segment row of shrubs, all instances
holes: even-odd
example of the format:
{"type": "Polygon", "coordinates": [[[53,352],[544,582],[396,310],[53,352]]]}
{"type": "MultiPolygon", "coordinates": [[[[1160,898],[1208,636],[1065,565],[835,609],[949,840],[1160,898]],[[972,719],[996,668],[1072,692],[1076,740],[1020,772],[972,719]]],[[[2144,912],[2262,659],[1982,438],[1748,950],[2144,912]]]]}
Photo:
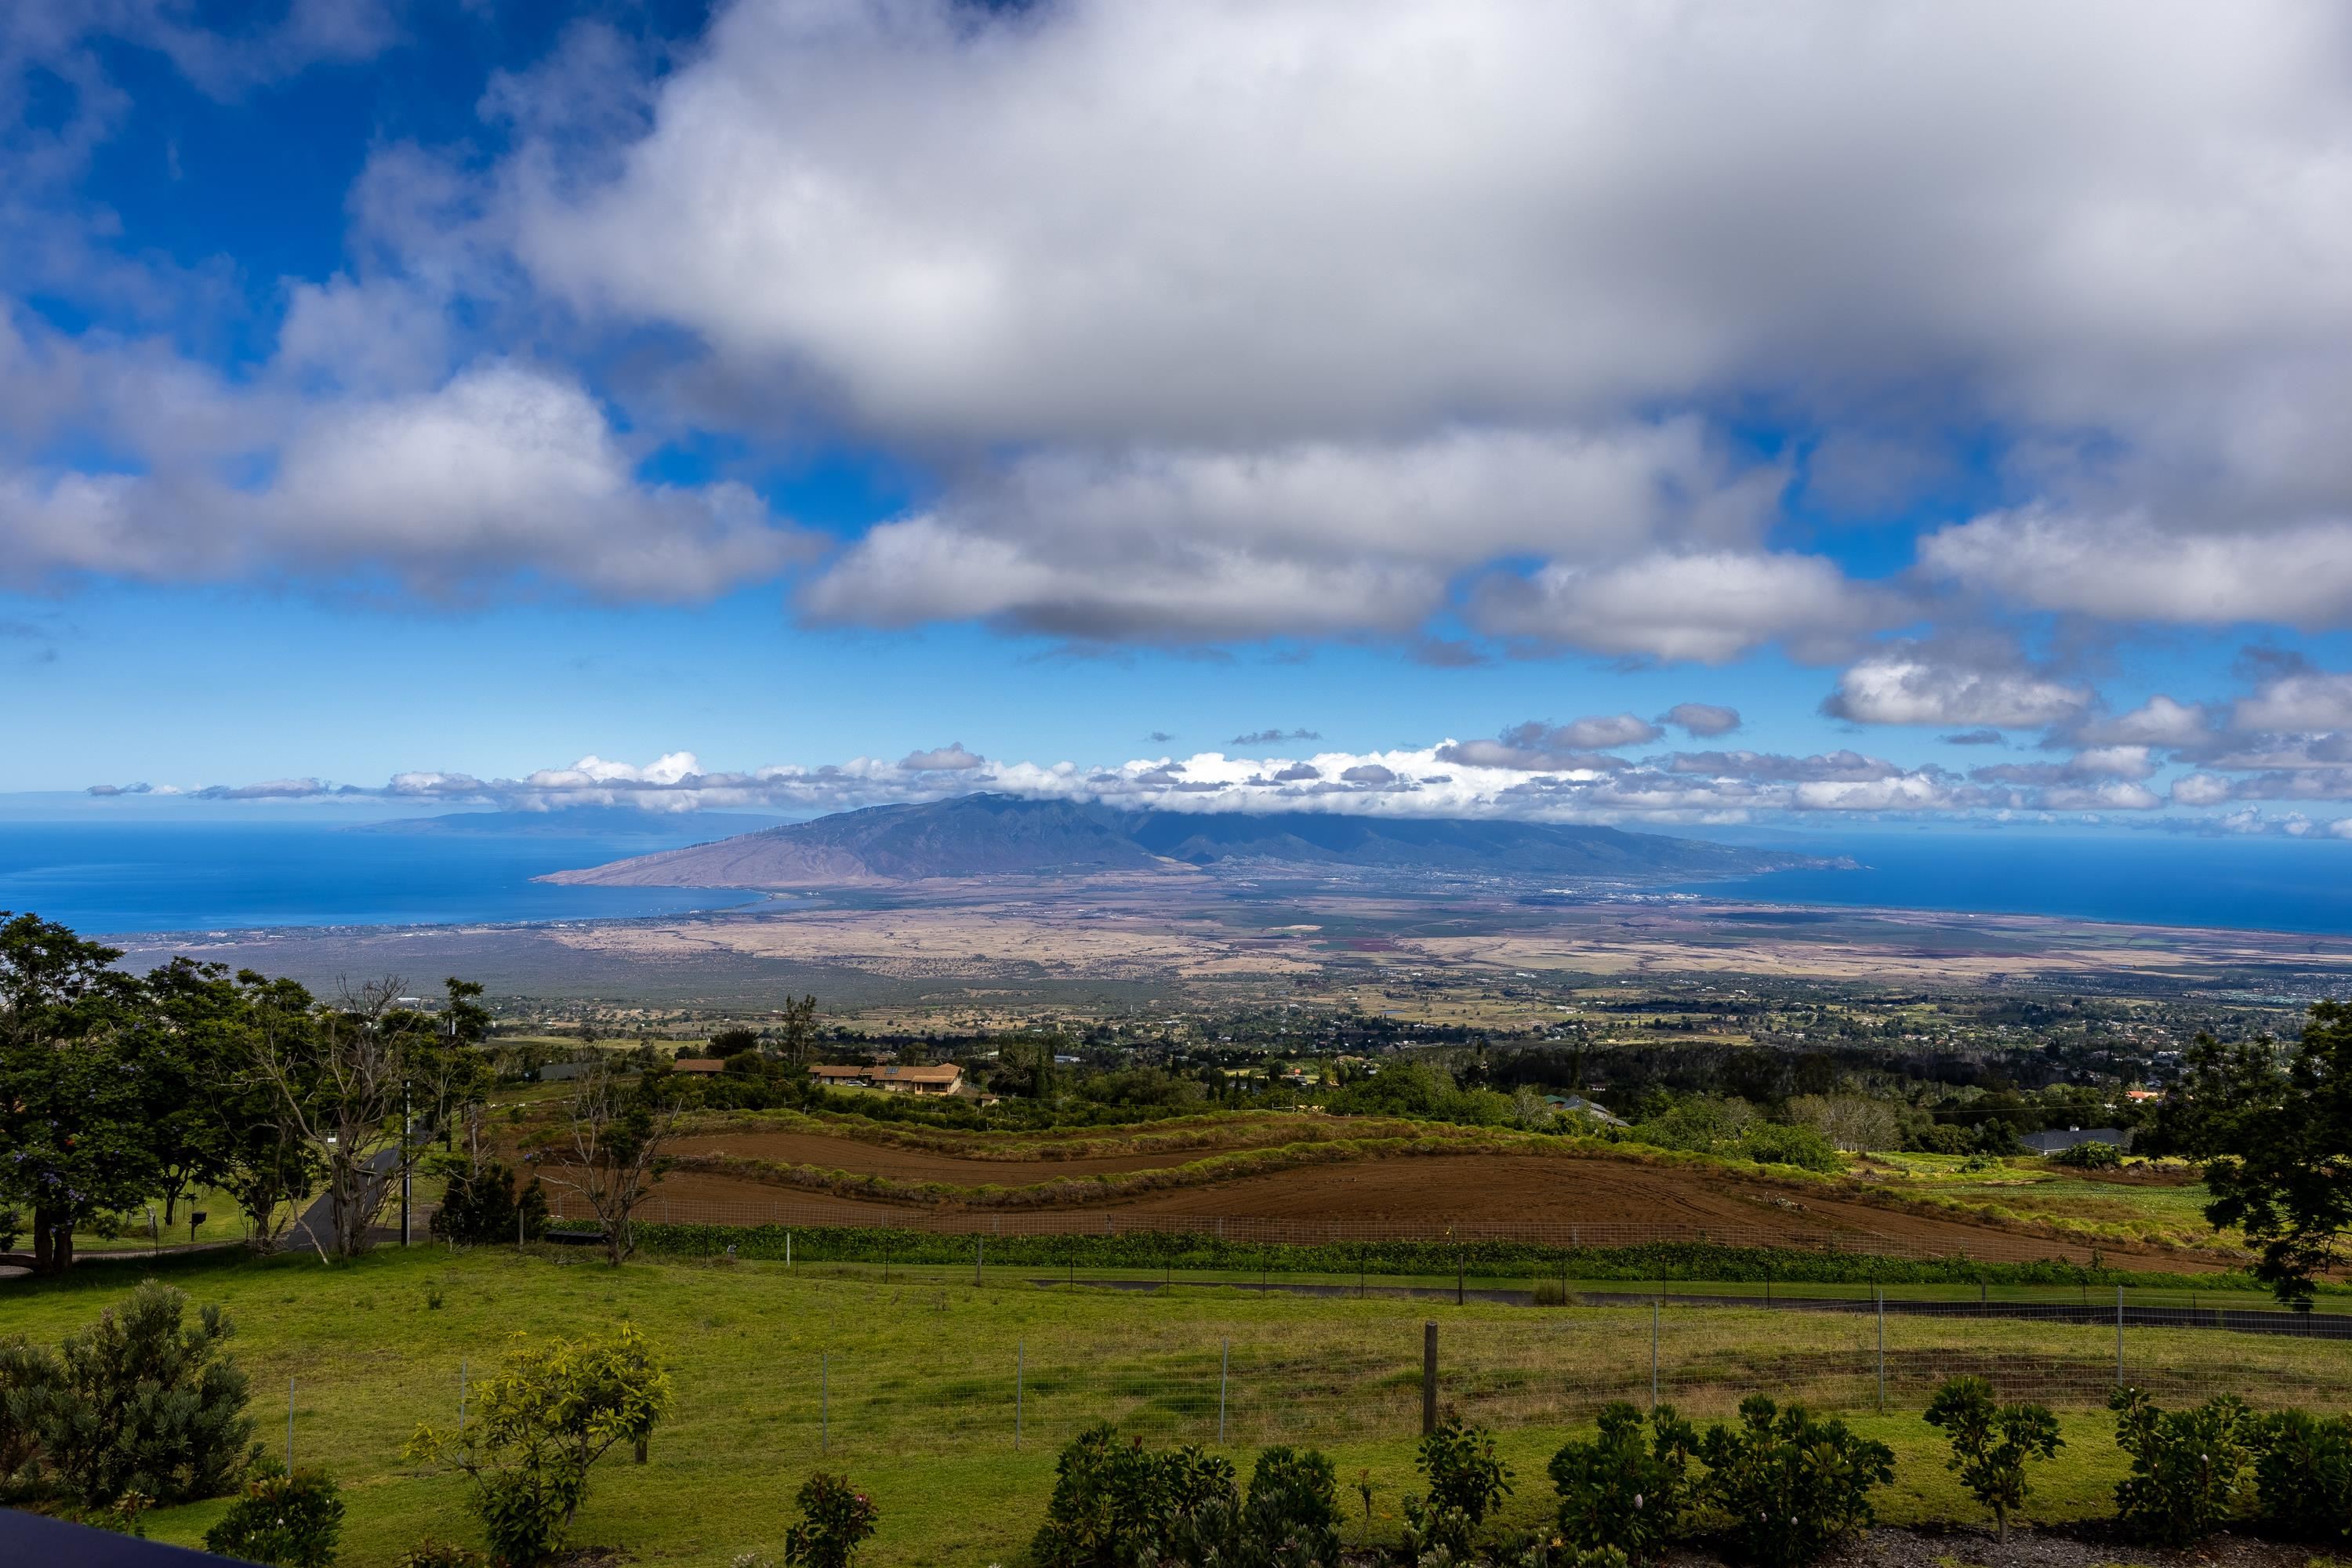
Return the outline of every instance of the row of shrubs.
{"type": "MultiPolygon", "coordinates": [[[[1666,1405],[1645,1416],[1625,1403],[1604,1408],[1593,1438],[1565,1444],[1548,1466],[1558,1505],[1552,1529],[1497,1540],[1489,1527],[1515,1482],[1489,1432],[1450,1416],[1421,1442],[1416,1462],[1424,1489],[1403,1499],[1400,1561],[1429,1568],[1487,1559],[1512,1568],[1616,1568],[1656,1563],[1674,1542],[1702,1537],[1754,1568],[1800,1568],[1852,1538],[1874,1521],[1871,1493],[1893,1479],[1893,1450],[1831,1419],[1758,1395],[1744,1402],[1736,1421],[1700,1430],[1666,1405]]],[[[1230,1464],[1194,1447],[1153,1453],[1103,1425],[1064,1448],[1046,1521],[1032,1546],[1037,1568],[1303,1568],[1338,1563],[1343,1515],[1331,1464],[1320,1452],[1277,1447],[1263,1452],[1244,1493],[1230,1464]]],[[[2291,1412],[2259,1416],[2226,1395],[2188,1411],[2164,1412],[2137,1390],[2121,1390],[2111,1402],[2132,1474],[2116,1487],[2117,1521],[2126,1534],[2154,1545],[2183,1547],[2236,1521],[2256,1521],[2273,1535],[2334,1547],[2352,1541],[2352,1418],[2291,1412]]],[[[1949,1438],[1948,1466],[1992,1516],[2000,1534],[2032,1494],[2027,1467],[2063,1447],[2055,1415],[2041,1405],[1999,1403],[1985,1379],[1963,1376],[1940,1387],[1926,1416],[1949,1438]]],[[[1370,1546],[1373,1485],[1358,1482],[1370,1546]]]]}

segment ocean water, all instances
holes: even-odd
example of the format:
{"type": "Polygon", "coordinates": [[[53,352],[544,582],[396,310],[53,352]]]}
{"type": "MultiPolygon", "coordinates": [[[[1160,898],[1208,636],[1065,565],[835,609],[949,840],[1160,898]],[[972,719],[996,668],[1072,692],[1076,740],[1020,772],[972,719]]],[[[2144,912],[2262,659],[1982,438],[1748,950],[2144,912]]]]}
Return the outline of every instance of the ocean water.
{"type": "Polygon", "coordinates": [[[2311,839],[2178,837],[2144,830],[2106,836],[2060,836],[2030,829],[1865,834],[1776,841],[1775,847],[1853,858],[1862,869],[1787,871],[1685,886],[1687,891],[1771,901],[1918,910],[2051,915],[2135,924],[2277,931],[2319,934],[2352,933],[2352,841],[2311,839]]]}
{"type": "Polygon", "coordinates": [[[364,831],[310,824],[119,824],[0,823],[0,910],[36,913],[89,934],[295,926],[534,921],[661,914],[742,905],[760,897],[739,889],[677,889],[562,887],[532,882],[537,875],[650,852],[707,837],[443,836],[364,831]]]}
{"type": "MultiPolygon", "coordinates": [[[[540,921],[656,915],[759,902],[743,890],[573,888],[532,882],[534,876],[709,838],[727,830],[704,823],[675,835],[420,834],[359,831],[320,824],[107,823],[0,823],[0,910],[34,912],[92,934],[321,925],[540,921]]],[[[2146,833],[2104,837],[1949,830],[1778,838],[1776,846],[1853,858],[1861,869],[1792,871],[1683,885],[1692,892],[1773,902],[2054,915],[2144,924],[2352,934],[2352,842],[2189,838],[2146,833]]]]}

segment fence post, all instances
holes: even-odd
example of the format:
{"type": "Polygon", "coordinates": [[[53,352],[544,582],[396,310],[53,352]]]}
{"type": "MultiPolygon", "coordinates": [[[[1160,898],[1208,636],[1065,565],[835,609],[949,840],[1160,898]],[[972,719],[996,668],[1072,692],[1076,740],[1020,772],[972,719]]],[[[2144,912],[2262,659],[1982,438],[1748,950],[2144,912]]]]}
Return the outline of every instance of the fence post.
{"type": "Polygon", "coordinates": [[[980,1287],[983,1282],[984,1257],[984,1236],[977,1238],[975,1270],[975,1286],[980,1287]]]}
{"type": "Polygon", "coordinates": [[[1222,1344],[1218,1425],[1218,1444],[1223,1445],[1226,1438],[1227,1394],[1230,1360],[1230,1340],[1225,1340],[1222,1344]]]}
{"type": "Polygon", "coordinates": [[[2125,1288],[2119,1283],[2116,1288],[2116,1383],[2120,1387],[2125,1382],[2125,1288]]]}
{"type": "Polygon", "coordinates": [[[1025,1370],[1025,1341],[1016,1340],[1016,1402],[1015,1448],[1018,1452],[1022,1446],[1024,1405],[1024,1391],[1025,1370]]]}
{"type": "Polygon", "coordinates": [[[820,1368],[821,1417],[821,1452],[829,1452],[829,1352],[821,1352],[820,1368]]]}
{"type": "Polygon", "coordinates": [[[792,1234],[788,1229],[785,1234],[786,1254],[785,1262],[788,1268],[792,1267],[793,1259],[793,1246],[792,1234]]]}
{"type": "Polygon", "coordinates": [[[1423,1369],[1423,1401],[1422,1426],[1424,1437],[1433,1433],[1437,1426],[1438,1324],[1433,1320],[1424,1322],[1423,1369]]]}
{"type": "Polygon", "coordinates": [[[1457,1247],[1457,1307],[1465,1304],[1463,1249],[1457,1247]]]}
{"type": "Polygon", "coordinates": [[[1884,1287],[1879,1287],[1876,1291],[1877,1324],[1876,1379],[1877,1383],[1877,1408],[1882,1415],[1885,1409],[1885,1310],[1884,1287]]]}
{"type": "Polygon", "coordinates": [[[1660,1388],[1660,1343],[1662,1304],[1662,1296],[1654,1300],[1653,1345],[1652,1350],[1651,1410],[1654,1414],[1659,1405],[1660,1388]]]}

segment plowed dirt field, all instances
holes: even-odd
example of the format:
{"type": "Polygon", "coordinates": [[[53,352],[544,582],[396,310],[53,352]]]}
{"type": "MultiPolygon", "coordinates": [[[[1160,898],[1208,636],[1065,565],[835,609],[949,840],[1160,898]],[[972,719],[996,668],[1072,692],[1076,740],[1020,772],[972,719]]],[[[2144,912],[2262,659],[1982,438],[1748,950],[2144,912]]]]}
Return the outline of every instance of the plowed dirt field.
{"type": "MultiPolygon", "coordinates": [[[[808,1223],[916,1223],[958,1230],[1066,1228],[1076,1215],[1114,1216],[1123,1226],[1212,1229],[1216,1219],[1432,1237],[1486,1227],[1578,1227],[1586,1245],[1627,1245],[1641,1239],[1711,1239],[1737,1245],[1835,1246],[1847,1249],[2014,1261],[2055,1258],[2089,1262],[2094,1247],[2115,1267],[2195,1272],[2222,1266],[2218,1259],[2116,1241],[2090,1242],[1954,1215],[1917,1213],[1799,1184],[1783,1184],[1721,1168],[1696,1168],[1561,1153],[1465,1152],[1370,1158],[1236,1176],[1207,1184],[1045,1207],[918,1204],[829,1192],[708,1171],[677,1171],[661,1184],[652,1217],[751,1223],[772,1217],[808,1223]]],[[[809,1132],[754,1130],[698,1134],[679,1142],[680,1154],[727,1154],[915,1182],[1008,1187],[1179,1166],[1217,1152],[1196,1149],[1049,1160],[974,1159],[809,1132]]]]}

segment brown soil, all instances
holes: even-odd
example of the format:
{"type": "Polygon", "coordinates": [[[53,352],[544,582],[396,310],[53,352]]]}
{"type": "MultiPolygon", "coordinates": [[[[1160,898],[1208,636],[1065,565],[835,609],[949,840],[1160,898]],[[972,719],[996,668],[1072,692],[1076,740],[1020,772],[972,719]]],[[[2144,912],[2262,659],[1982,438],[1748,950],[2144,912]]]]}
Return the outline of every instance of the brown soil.
{"type": "Polygon", "coordinates": [[[961,1185],[1022,1185],[1065,1177],[1123,1173],[1181,1165],[1223,1151],[1213,1149],[1181,1149],[1123,1155],[1024,1161],[976,1159],[812,1133],[767,1131],[730,1131],[677,1138],[672,1147],[678,1155],[724,1154],[778,1163],[805,1164],[909,1181],[952,1183],[961,1185]]]}
{"type": "MultiPolygon", "coordinates": [[[[1882,1237],[1888,1251],[2013,1262],[2057,1257],[2087,1263],[2093,1246],[1961,1218],[1916,1215],[1722,1172],[1603,1159],[1472,1152],[1411,1156],[1302,1167],[1087,1205],[1067,1212],[1135,1218],[1266,1219],[1394,1229],[1396,1235],[1442,1236],[1450,1225],[1584,1226],[1588,1245],[1621,1245],[1649,1238],[1633,1233],[1649,1227],[1738,1245],[1818,1245],[1825,1233],[1862,1251],[1882,1237]]],[[[656,1204],[678,1218],[751,1223],[775,1214],[814,1223],[887,1223],[916,1217],[951,1228],[1026,1228],[1022,1218],[1053,1212],[940,1209],[772,1185],[743,1177],[678,1171],[661,1184],[656,1204]]],[[[1182,1163],[1182,1152],[1116,1161],[976,1162],[800,1134],[760,1134],[761,1139],[805,1142],[811,1164],[933,1179],[1027,1183],[1084,1173],[1182,1163]]],[[[2117,1268],[2194,1273],[2221,1267],[2211,1258],[2101,1242],[2102,1259],[2117,1268]]]]}

